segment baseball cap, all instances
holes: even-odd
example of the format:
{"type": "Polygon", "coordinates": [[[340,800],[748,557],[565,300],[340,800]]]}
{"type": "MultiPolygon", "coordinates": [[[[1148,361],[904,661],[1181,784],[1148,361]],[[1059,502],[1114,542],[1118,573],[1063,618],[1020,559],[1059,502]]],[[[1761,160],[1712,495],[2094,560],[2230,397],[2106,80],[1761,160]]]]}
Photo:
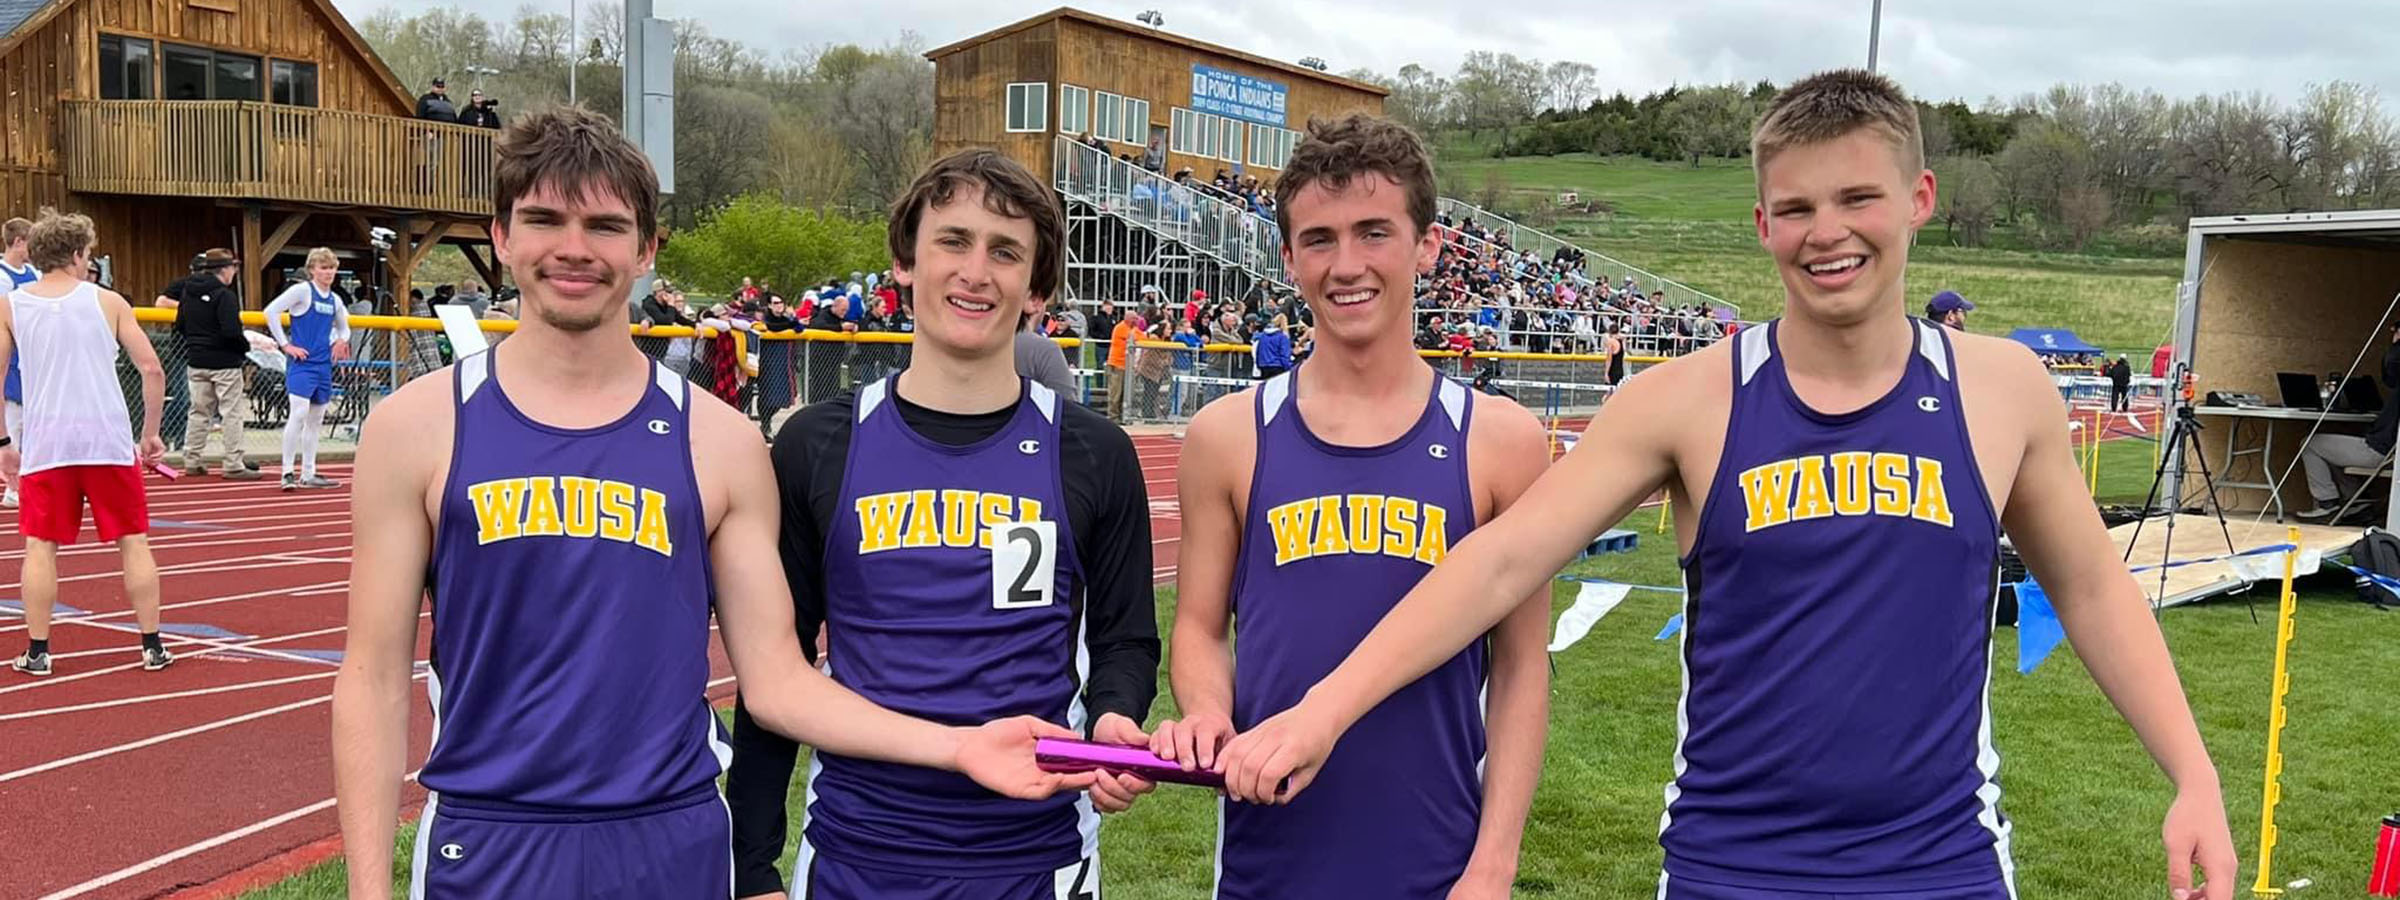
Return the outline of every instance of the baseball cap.
{"type": "Polygon", "coordinates": [[[431,82],[432,86],[439,87],[446,87],[446,80],[440,77],[436,77],[431,82]]]}
{"type": "Polygon", "coordinates": [[[1976,306],[1955,291],[1945,290],[1933,295],[1928,307],[1936,314],[1942,314],[1954,311],[1973,311],[1976,306]]]}

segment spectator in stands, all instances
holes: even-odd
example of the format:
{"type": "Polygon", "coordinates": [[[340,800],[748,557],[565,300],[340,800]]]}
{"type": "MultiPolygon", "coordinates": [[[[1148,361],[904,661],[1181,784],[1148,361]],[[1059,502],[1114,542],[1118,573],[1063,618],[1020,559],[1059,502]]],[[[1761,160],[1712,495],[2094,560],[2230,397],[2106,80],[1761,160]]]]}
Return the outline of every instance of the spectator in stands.
{"type": "Polygon", "coordinates": [[[1253,346],[1253,356],[1260,381],[1270,379],[1289,370],[1293,364],[1293,344],[1288,330],[1290,326],[1288,317],[1278,313],[1272,320],[1270,326],[1256,336],[1253,346]]]}
{"type": "Polygon", "coordinates": [[[1249,343],[1241,330],[1241,317],[1236,308],[1226,308],[1212,325],[1208,339],[1208,343],[1240,345],[1249,343]]]}
{"type": "Polygon", "coordinates": [[[1088,319],[1077,304],[1061,299],[1053,299],[1052,304],[1053,318],[1059,325],[1059,331],[1065,336],[1082,338],[1087,336],[1088,319]]]}
{"type": "Polygon", "coordinates": [[[1152,172],[1162,171],[1166,156],[1162,140],[1154,136],[1150,141],[1145,152],[1141,163],[1143,168],[1152,172]]]}
{"type": "Polygon", "coordinates": [[[1113,299],[1104,299],[1099,302],[1095,312],[1088,317],[1086,330],[1079,335],[1092,341],[1107,341],[1111,339],[1121,315],[1113,299]]]}
{"type": "Polygon", "coordinates": [[[1976,306],[1955,291],[1945,290],[1933,296],[1927,305],[1926,318],[1953,329],[1965,331],[1965,313],[1973,310],[1976,306]]]}
{"type": "Polygon", "coordinates": [[[224,452],[219,472],[227,480],[244,481],[261,479],[260,469],[246,462],[243,449],[244,429],[249,413],[244,361],[249,349],[239,316],[243,305],[239,293],[232,287],[240,260],[228,249],[212,248],[193,261],[194,272],[170,286],[165,294],[177,304],[174,331],[181,340],[191,401],[182,441],[183,471],[190,476],[205,473],[201,455],[206,450],[212,430],[222,428],[224,452]]]}
{"type": "Polygon", "coordinates": [[[470,279],[459,283],[453,296],[452,302],[467,305],[476,319],[484,319],[489,310],[491,301],[483,286],[480,282],[470,279]]]}
{"type": "Polygon", "coordinates": [[[440,76],[431,80],[430,90],[419,98],[416,116],[420,119],[450,123],[459,122],[459,112],[447,95],[446,80],[440,76]]]}
{"type": "Polygon", "coordinates": [[[1028,328],[1019,331],[1015,337],[1013,352],[1015,369],[1019,375],[1050,388],[1059,395],[1071,399],[1079,399],[1081,395],[1061,348],[1056,342],[1028,328]]]}

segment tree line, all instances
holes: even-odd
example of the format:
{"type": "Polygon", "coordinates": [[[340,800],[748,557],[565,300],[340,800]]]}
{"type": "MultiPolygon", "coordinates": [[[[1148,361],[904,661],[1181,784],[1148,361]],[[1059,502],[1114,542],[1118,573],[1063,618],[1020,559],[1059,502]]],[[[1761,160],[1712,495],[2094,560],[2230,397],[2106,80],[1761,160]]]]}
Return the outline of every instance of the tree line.
{"type": "MultiPolygon", "coordinates": [[[[2113,227],[2175,231],[2195,215],[2400,206],[2400,133],[2373,88],[2339,81],[2311,87],[2293,104],[2257,93],[2175,98],[2119,85],[2061,86],[2015,99],[1919,103],[1928,160],[1943,184],[1940,220],[1957,243],[1980,246],[2000,227],[2034,237],[2033,243],[2079,249],[2113,227]]],[[[851,222],[875,220],[928,158],[933,120],[933,70],[913,32],[881,48],[839,45],[766,52],[687,20],[676,24],[676,190],[661,211],[670,228],[700,236],[699,226],[742,197],[851,222]]],[[[1465,135],[1464,144],[1496,155],[1623,154],[1692,162],[1745,157],[1751,125],[1777,90],[1771,82],[1671,87],[1643,95],[1604,91],[1593,66],[1477,49],[1447,75],[1414,63],[1388,75],[1358,68],[1342,74],[1388,87],[1387,113],[1429,135],[1465,135]]],[[[576,73],[576,100],[613,116],[621,111],[623,7],[589,3],[573,28],[566,14],[523,7],[503,21],[456,8],[379,12],[360,22],[361,33],[414,91],[438,75],[501,100],[503,113],[568,99],[569,68],[576,73]]],[[[682,252],[737,268],[743,261],[698,248],[682,252]]],[[[751,220],[799,224],[794,215],[751,220]]]]}
{"type": "MultiPolygon", "coordinates": [[[[2309,87],[2294,104],[2258,92],[2174,98],[2117,84],[2065,85],[2004,101],[1918,103],[1927,157],[1943,185],[1941,217],[1958,243],[1980,246],[1998,225],[2031,230],[2046,243],[2080,249],[2111,226],[2163,226],[2176,231],[2191,216],[2400,206],[2400,132],[2373,87],[2337,80],[2309,87]]],[[[1630,154],[1663,161],[1745,158],[1751,127],[1777,91],[1773,83],[1674,86],[1635,98],[1620,92],[1601,97],[1592,65],[1572,61],[1544,62],[1503,52],[1473,51],[1447,76],[1413,63],[1386,77],[1363,69],[1348,74],[1389,88],[1386,112],[1427,134],[1462,133],[1471,147],[1492,136],[1491,155],[1630,154]]]]}

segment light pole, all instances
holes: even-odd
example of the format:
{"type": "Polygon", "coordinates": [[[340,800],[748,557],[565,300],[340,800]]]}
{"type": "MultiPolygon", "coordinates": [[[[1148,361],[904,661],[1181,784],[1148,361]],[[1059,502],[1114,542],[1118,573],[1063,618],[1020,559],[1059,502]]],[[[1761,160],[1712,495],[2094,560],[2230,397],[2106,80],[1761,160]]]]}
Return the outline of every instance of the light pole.
{"type": "Polygon", "coordinates": [[[1868,72],[1876,72],[1879,43],[1882,0],[1873,0],[1871,17],[1870,36],[1870,43],[1867,67],[1868,72]]]}
{"type": "Polygon", "coordinates": [[[580,60],[579,53],[580,34],[578,24],[578,16],[580,0],[570,0],[570,33],[567,42],[569,69],[569,105],[575,104],[577,97],[577,72],[580,60]]]}
{"type": "Polygon", "coordinates": [[[482,76],[499,74],[500,70],[477,64],[471,64],[464,67],[465,71],[477,77],[472,89],[480,92],[482,76]]]}

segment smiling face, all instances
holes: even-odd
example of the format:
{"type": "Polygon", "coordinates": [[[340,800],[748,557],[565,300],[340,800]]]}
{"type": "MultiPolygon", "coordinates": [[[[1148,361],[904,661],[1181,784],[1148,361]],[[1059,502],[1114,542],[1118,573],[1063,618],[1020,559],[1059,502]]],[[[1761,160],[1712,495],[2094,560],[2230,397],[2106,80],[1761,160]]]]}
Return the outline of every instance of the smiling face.
{"type": "Polygon", "coordinates": [[[1785,148],[1759,167],[1760,201],[1753,211],[1760,241],[1773,257],[1785,287],[1789,313],[1843,326],[1903,308],[1903,275],[1913,234],[1933,215],[1936,182],[1930,170],[1905,170],[1890,138],[1865,127],[1827,141],[1785,148]]]}
{"type": "Polygon", "coordinates": [[[624,322],[633,277],[648,268],[655,252],[655,241],[640,238],[633,209],[604,184],[588,183],[576,198],[553,183],[542,183],[517,200],[507,220],[493,231],[494,250],[522,291],[524,317],[566,332],[585,332],[612,320],[624,322]]]}
{"type": "Polygon", "coordinates": [[[916,310],[916,339],[969,359],[1008,354],[1023,317],[1038,311],[1046,299],[1032,293],[1036,234],[1032,220],[995,213],[985,204],[982,186],[971,182],[957,186],[947,203],[927,207],[918,222],[913,264],[895,260],[894,279],[911,290],[916,310]]]}
{"type": "Polygon", "coordinates": [[[1292,230],[1283,252],[1284,262],[1328,341],[1359,347],[1386,335],[1408,333],[1416,274],[1430,270],[1440,248],[1437,236],[1415,228],[1409,215],[1407,190],[1393,177],[1377,170],[1356,174],[1339,190],[1317,180],[1297,191],[1284,213],[1292,230]]]}

